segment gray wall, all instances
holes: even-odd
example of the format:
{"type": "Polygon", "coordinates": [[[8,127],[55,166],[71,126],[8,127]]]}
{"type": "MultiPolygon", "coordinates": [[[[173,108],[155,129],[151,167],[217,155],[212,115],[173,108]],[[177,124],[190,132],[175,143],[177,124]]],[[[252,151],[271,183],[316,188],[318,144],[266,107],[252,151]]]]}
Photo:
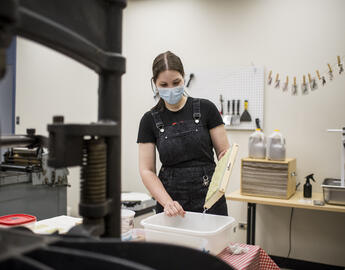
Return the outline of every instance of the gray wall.
{"type": "MultiPolygon", "coordinates": [[[[16,40],[14,39],[11,45],[7,50],[7,71],[5,76],[0,82],[0,126],[1,124],[0,132],[3,134],[12,134],[14,131],[14,114],[15,82],[16,58],[16,40]]],[[[4,149],[0,149],[1,157],[2,161],[2,156],[4,149]]]]}

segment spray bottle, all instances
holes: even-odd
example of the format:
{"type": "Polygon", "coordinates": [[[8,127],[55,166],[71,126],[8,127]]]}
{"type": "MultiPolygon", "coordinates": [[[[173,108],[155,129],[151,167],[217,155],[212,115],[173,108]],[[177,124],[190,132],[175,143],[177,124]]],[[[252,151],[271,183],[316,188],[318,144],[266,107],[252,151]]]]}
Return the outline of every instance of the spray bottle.
{"type": "Polygon", "coordinates": [[[310,180],[314,181],[315,182],[316,182],[314,178],[314,174],[310,174],[305,177],[306,178],[306,182],[303,187],[303,194],[305,198],[311,198],[312,196],[312,185],[310,184],[310,180]]]}

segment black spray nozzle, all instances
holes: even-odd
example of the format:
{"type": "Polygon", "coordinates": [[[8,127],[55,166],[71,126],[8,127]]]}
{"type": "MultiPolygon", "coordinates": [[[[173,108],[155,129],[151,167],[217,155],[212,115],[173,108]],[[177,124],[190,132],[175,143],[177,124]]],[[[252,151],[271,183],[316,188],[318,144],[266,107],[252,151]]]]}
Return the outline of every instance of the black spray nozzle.
{"type": "Polygon", "coordinates": [[[314,178],[314,174],[310,174],[305,177],[308,183],[309,183],[310,180],[314,181],[315,182],[316,182],[314,178]]]}

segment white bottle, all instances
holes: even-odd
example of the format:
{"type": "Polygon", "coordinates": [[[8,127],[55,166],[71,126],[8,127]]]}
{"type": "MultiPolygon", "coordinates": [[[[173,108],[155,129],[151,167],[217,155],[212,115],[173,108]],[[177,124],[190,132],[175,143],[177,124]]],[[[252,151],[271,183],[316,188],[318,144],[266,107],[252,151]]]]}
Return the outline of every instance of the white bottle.
{"type": "Polygon", "coordinates": [[[285,139],[279,131],[280,130],[274,130],[274,132],[270,135],[268,139],[267,150],[267,155],[268,159],[273,160],[284,161],[286,156],[286,145],[285,147],[286,142],[285,139]]]}
{"type": "Polygon", "coordinates": [[[255,132],[251,134],[249,138],[249,142],[248,146],[249,148],[249,156],[250,158],[261,159],[265,159],[266,157],[266,139],[263,132],[262,133],[261,129],[257,128],[255,132]]]}

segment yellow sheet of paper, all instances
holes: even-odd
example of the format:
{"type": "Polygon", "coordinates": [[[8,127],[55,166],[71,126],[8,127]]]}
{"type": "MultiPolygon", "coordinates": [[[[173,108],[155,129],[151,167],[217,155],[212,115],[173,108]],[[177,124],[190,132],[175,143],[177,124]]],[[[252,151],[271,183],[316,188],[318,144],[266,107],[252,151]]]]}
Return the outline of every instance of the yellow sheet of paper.
{"type": "Polygon", "coordinates": [[[219,190],[226,168],[228,163],[231,150],[230,148],[226,153],[218,162],[211,180],[208,191],[206,197],[206,201],[216,192],[219,190]]]}

